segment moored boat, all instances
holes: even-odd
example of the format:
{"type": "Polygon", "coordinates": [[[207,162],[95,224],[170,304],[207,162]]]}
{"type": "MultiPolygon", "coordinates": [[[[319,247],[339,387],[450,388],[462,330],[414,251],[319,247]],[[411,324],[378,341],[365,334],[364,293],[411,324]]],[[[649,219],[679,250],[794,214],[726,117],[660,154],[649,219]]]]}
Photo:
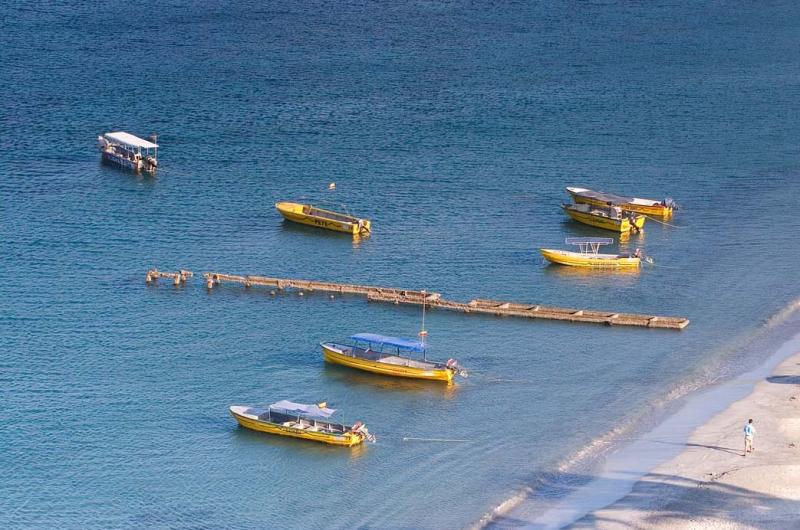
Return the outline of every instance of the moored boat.
{"type": "Polygon", "coordinates": [[[296,403],[284,400],[265,407],[267,408],[236,405],[230,407],[230,413],[242,427],[261,432],[309,440],[339,446],[353,446],[368,441],[375,441],[375,437],[370,434],[366,426],[360,421],[350,426],[326,421],[335,413],[335,409],[327,408],[325,403],[314,405],[296,403]]]}
{"type": "Polygon", "coordinates": [[[154,173],[157,167],[157,152],[156,135],[151,135],[150,140],[146,140],[126,132],[118,131],[106,133],[96,139],[103,161],[138,172],[142,170],[154,173]]]}
{"type": "Polygon", "coordinates": [[[370,220],[319,208],[312,205],[290,202],[278,202],[275,206],[284,218],[290,221],[335,231],[349,233],[353,235],[368,235],[371,231],[371,224],[370,220]]]}
{"type": "Polygon", "coordinates": [[[577,187],[567,187],[566,189],[576,203],[581,203],[596,206],[602,206],[606,207],[611,205],[618,206],[625,210],[647,215],[656,216],[667,218],[672,216],[674,205],[672,199],[667,198],[661,201],[624,196],[577,187]]]}
{"type": "Polygon", "coordinates": [[[632,255],[599,253],[600,246],[611,244],[614,240],[610,238],[566,238],[566,243],[580,247],[578,252],[543,248],[539,249],[544,258],[555,264],[579,267],[613,268],[630,267],[639,267],[641,263],[641,253],[639,249],[632,255]]]}
{"type": "Polygon", "coordinates": [[[456,375],[467,376],[466,372],[454,358],[444,362],[428,361],[425,355],[425,345],[421,342],[402,338],[366,333],[351,335],[352,345],[344,345],[331,342],[321,343],[324,359],[328,362],[383,375],[436,381],[451,382],[456,375]],[[409,358],[409,353],[423,353],[423,359],[409,358]]]}
{"type": "Polygon", "coordinates": [[[584,224],[621,233],[639,232],[645,224],[646,216],[640,214],[628,213],[627,216],[620,207],[616,206],[609,208],[603,208],[592,206],[588,204],[563,204],[562,207],[567,214],[573,219],[584,224]]]}

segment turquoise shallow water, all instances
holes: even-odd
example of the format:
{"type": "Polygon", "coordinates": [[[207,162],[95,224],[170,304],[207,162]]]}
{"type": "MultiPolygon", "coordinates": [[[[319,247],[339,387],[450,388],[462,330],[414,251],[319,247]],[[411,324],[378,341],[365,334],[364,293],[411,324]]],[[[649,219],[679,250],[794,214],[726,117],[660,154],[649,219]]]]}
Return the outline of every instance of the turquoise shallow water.
{"type": "Polygon", "coordinates": [[[738,346],[799,295],[796,199],[800,191],[797,34],[800,14],[795,4],[701,6],[677,1],[645,6],[610,3],[546,6],[421,2],[400,6],[375,3],[206,5],[165,3],[28,6],[17,3],[0,7],[6,27],[0,38],[3,79],[0,143],[2,214],[0,401],[0,526],[11,528],[333,528],[451,528],[470,524],[521,487],[553,473],[616,425],[625,425],[664,397],[760,362],[758,352],[740,356],[738,346]],[[144,286],[144,272],[151,267],[334,280],[434,290],[461,301],[476,297],[686,316],[693,322],[683,333],[429,313],[431,355],[462,360],[473,375],[453,390],[376,378],[323,365],[317,343],[364,331],[412,336],[419,329],[419,310],[316,295],[271,297],[263,290],[226,287],[207,293],[198,280],[184,288],[144,286]],[[635,275],[581,274],[542,265],[536,248],[562,246],[565,236],[606,234],[566,221],[558,207],[569,184],[647,196],[673,196],[682,206],[672,228],[649,222],[644,236],[629,242],[655,257],[657,266],[635,275]],[[227,412],[229,404],[326,400],[349,420],[363,419],[380,443],[351,452],[257,435],[237,428],[227,412]],[[345,237],[284,224],[272,203],[298,197],[339,202],[374,221],[374,236],[356,245],[345,237]],[[157,178],[139,177],[101,165],[93,144],[97,133],[117,128],[144,135],[159,132],[161,166],[157,178]],[[402,442],[408,436],[469,440],[450,444],[402,442]]]}

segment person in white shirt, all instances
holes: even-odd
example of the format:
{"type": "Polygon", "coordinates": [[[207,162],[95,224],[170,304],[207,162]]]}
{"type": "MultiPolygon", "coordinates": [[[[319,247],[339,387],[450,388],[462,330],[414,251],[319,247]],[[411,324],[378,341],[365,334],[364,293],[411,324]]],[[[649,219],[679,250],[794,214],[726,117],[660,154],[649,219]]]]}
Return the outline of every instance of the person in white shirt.
{"type": "Polygon", "coordinates": [[[753,452],[754,450],[753,440],[755,433],[755,428],[753,424],[753,419],[749,419],[748,423],[745,425],[744,430],[745,439],[744,443],[745,447],[745,451],[743,455],[744,457],[749,452],[753,452]]]}

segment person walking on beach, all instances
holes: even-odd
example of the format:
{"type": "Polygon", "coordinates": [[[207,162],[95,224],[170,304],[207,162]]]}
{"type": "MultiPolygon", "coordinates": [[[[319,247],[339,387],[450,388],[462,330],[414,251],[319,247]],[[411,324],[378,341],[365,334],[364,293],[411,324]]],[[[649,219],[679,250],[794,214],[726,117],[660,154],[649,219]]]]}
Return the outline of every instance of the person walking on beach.
{"type": "Polygon", "coordinates": [[[743,455],[744,457],[749,452],[754,452],[753,440],[755,432],[755,428],[753,425],[753,419],[749,419],[748,423],[745,425],[744,430],[745,439],[744,443],[745,447],[745,451],[743,455]]]}

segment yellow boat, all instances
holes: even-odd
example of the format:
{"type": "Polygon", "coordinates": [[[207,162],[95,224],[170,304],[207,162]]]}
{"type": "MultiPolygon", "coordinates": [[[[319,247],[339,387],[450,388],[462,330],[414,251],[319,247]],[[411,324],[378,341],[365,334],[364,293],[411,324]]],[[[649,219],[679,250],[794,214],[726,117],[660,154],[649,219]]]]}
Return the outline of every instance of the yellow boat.
{"type": "Polygon", "coordinates": [[[612,254],[599,253],[600,246],[611,244],[614,240],[610,238],[567,238],[565,243],[579,246],[579,252],[549,249],[539,249],[545,259],[555,264],[579,267],[606,268],[639,267],[641,263],[639,248],[634,255],[612,254]]]}
{"type": "Polygon", "coordinates": [[[369,220],[360,218],[315,207],[311,205],[291,202],[278,202],[275,206],[284,218],[290,221],[335,231],[349,233],[353,235],[368,235],[371,231],[371,224],[369,220]]]}
{"type": "Polygon", "coordinates": [[[616,206],[609,208],[602,208],[596,207],[586,204],[563,204],[562,208],[572,219],[585,224],[621,233],[639,232],[645,224],[646,216],[633,214],[625,215],[620,207],[616,206]]]}
{"type": "Polygon", "coordinates": [[[383,375],[435,381],[451,382],[456,374],[466,377],[466,371],[458,365],[456,360],[450,359],[446,363],[415,359],[401,354],[409,352],[425,353],[424,343],[401,338],[365,333],[350,336],[354,342],[351,347],[330,342],[321,343],[324,360],[328,362],[383,375]]]}
{"type": "Polygon", "coordinates": [[[671,217],[673,213],[674,203],[671,199],[667,198],[661,201],[623,196],[576,187],[567,187],[566,189],[576,203],[589,204],[589,205],[607,207],[613,205],[621,207],[624,211],[630,211],[642,214],[667,218],[671,217]]]}
{"type": "Polygon", "coordinates": [[[230,413],[242,427],[261,432],[309,440],[333,445],[350,447],[361,444],[366,440],[375,442],[375,438],[361,421],[351,426],[324,421],[336,411],[326,407],[325,404],[311,405],[296,403],[283,400],[264,408],[235,405],[230,407],[230,413]]]}

